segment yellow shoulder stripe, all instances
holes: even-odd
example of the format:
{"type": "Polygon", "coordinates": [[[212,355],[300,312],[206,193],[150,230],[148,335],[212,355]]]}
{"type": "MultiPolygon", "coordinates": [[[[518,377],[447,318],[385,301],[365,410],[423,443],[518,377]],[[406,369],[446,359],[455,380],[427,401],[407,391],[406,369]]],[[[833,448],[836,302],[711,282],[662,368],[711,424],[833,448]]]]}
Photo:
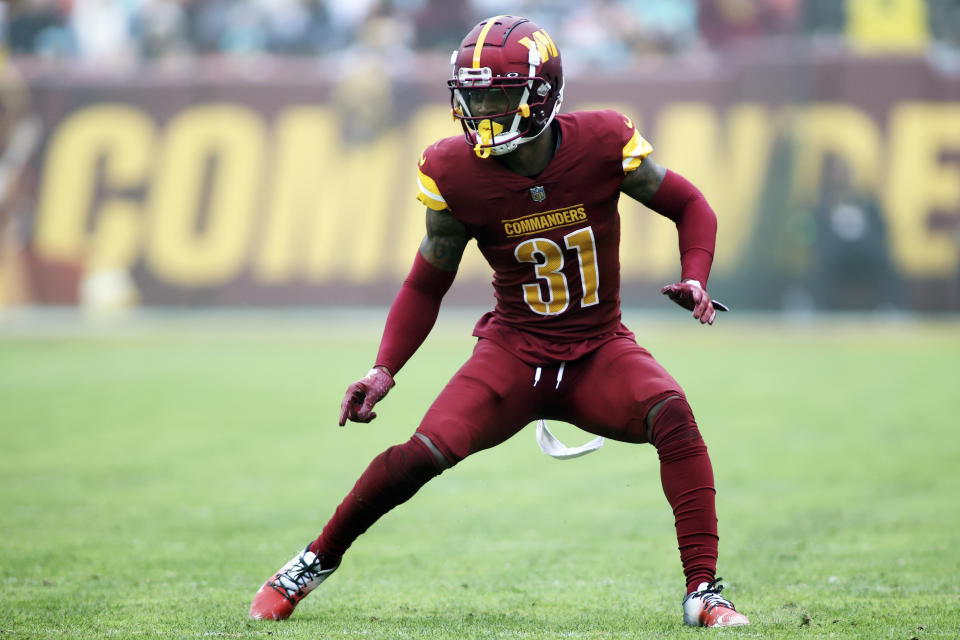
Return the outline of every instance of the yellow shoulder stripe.
{"type": "Polygon", "coordinates": [[[652,145],[635,130],[630,140],[624,147],[622,154],[623,159],[622,163],[624,174],[628,173],[639,167],[641,163],[653,150],[652,145]]]}
{"type": "Polygon", "coordinates": [[[439,190],[434,180],[418,169],[418,192],[416,196],[423,204],[432,209],[438,211],[448,209],[448,205],[439,190]]]}

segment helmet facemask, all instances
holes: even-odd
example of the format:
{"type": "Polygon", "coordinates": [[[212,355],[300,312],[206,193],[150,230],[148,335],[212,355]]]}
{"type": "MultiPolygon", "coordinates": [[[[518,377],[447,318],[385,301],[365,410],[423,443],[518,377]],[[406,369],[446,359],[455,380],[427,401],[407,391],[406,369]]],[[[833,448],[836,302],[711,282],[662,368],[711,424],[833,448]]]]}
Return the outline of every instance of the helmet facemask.
{"type": "Polygon", "coordinates": [[[504,76],[493,76],[490,67],[456,69],[456,51],[453,56],[454,76],[448,81],[454,118],[460,121],[468,143],[472,145],[478,157],[485,158],[510,153],[520,145],[537,137],[549,125],[559,108],[562,98],[562,87],[553,87],[545,78],[535,75],[540,58],[536,48],[531,48],[529,74],[523,77],[518,73],[509,73],[504,76]],[[474,114],[481,105],[485,107],[484,113],[474,114]]]}

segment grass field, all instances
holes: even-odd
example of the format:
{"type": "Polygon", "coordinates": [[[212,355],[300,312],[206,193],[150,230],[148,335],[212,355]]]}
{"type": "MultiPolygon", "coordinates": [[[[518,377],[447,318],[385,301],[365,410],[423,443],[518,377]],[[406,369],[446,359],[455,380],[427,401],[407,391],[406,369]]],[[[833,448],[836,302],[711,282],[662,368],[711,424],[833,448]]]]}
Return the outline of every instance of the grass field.
{"type": "MultiPolygon", "coordinates": [[[[87,331],[0,329],[0,638],[658,638],[699,637],[922,639],[960,637],[960,322],[818,322],[802,327],[781,325],[778,320],[731,315],[709,330],[677,314],[627,319],[639,338],[684,385],[711,451],[717,476],[721,542],[720,574],[728,579],[728,595],[754,622],[748,629],[692,630],[681,625],[682,577],[669,509],[660,489],[654,449],[609,442],[598,454],[561,463],[539,453],[530,427],[500,448],[477,455],[430,483],[412,501],[390,514],[355,544],[339,572],[301,605],[291,620],[280,623],[247,621],[249,601],[264,579],[316,534],[369,460],[387,446],[407,439],[427,405],[471,350],[470,317],[448,316],[402,373],[374,423],[339,429],[335,423],[343,389],[367,369],[376,351],[382,314],[193,322],[189,317],[87,331]]],[[[563,426],[556,430],[578,445],[589,437],[563,426]]]]}

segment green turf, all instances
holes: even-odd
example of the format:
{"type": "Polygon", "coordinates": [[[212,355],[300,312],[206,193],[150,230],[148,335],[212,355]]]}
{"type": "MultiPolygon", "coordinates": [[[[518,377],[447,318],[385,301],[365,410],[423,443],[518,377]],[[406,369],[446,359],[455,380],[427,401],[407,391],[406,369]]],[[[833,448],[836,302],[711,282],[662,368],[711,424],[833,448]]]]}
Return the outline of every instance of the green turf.
{"type": "MultiPolygon", "coordinates": [[[[435,480],[356,543],[339,571],[283,623],[247,621],[249,600],[265,578],[315,535],[372,456],[409,436],[429,402],[470,351],[469,323],[458,317],[445,322],[409,364],[372,425],[335,426],[342,390],[368,367],[375,352],[382,316],[358,323],[347,316],[222,326],[181,320],[168,328],[0,333],[0,638],[671,638],[710,634],[724,637],[897,639],[960,638],[960,323],[862,323],[855,319],[797,327],[732,315],[716,328],[701,328],[682,315],[630,321],[641,340],[685,386],[711,451],[717,476],[721,542],[720,574],[728,578],[730,598],[754,621],[750,628],[711,631],[682,628],[679,604],[682,582],[670,511],[661,493],[653,448],[609,443],[597,454],[565,463],[539,453],[530,427],[498,449],[477,455],[435,480]]],[[[577,444],[589,438],[561,425],[560,434],[577,444]]]]}

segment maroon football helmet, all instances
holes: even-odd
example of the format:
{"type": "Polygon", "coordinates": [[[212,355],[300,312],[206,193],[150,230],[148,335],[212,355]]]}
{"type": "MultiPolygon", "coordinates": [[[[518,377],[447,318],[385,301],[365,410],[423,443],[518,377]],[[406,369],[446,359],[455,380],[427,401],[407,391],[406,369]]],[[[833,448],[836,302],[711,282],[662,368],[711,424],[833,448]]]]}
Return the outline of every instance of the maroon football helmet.
{"type": "Polygon", "coordinates": [[[453,76],[448,82],[454,117],[461,122],[467,141],[480,158],[509,153],[519,145],[535,138],[550,124],[562,103],[563,85],[562,65],[559,50],[546,32],[529,19],[505,15],[490,18],[481,22],[472,29],[452,56],[453,76]]]}

